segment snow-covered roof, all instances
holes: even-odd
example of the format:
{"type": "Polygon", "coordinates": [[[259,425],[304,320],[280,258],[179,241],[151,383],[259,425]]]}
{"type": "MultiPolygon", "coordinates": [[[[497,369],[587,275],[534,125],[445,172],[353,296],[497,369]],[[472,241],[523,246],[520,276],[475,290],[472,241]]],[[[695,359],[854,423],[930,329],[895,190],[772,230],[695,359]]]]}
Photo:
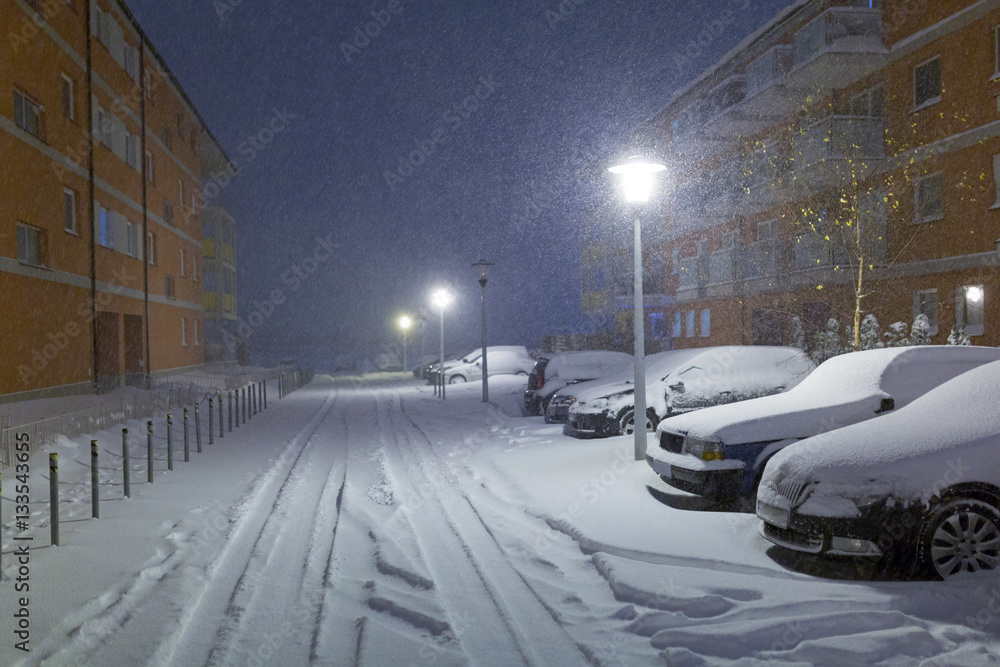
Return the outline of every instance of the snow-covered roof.
{"type": "Polygon", "coordinates": [[[547,381],[557,378],[568,381],[600,378],[618,374],[631,368],[633,363],[633,356],[624,353],[612,351],[575,351],[555,355],[550,359],[545,371],[547,381]]]}

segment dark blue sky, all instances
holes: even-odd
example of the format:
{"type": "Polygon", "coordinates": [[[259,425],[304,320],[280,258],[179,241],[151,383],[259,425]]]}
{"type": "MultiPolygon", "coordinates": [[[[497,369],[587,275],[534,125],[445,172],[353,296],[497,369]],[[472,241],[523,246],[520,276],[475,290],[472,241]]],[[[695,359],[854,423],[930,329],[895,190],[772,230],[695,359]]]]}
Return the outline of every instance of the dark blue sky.
{"type": "Polygon", "coordinates": [[[581,206],[590,194],[574,173],[593,156],[614,150],[629,130],[661,109],[674,92],[788,3],[784,0],[705,0],[685,3],[666,0],[530,2],[501,0],[475,3],[437,0],[297,2],[270,0],[128,0],[131,8],[241,172],[219,199],[238,221],[239,313],[245,319],[276,288],[288,297],[250,338],[253,349],[273,340],[310,343],[322,351],[376,351],[383,341],[395,340],[392,324],[397,313],[426,311],[429,291],[435,284],[453,285],[458,301],[446,317],[446,338],[462,350],[479,342],[479,289],[471,263],[482,257],[495,263],[488,288],[491,342],[537,346],[542,335],[586,326],[580,309],[577,231],[581,206]],[[294,290],[282,277],[316,249],[316,237],[331,235],[341,248],[294,290]],[[277,114],[288,126],[265,147],[249,143],[277,114]],[[399,172],[401,156],[423,164],[399,172]],[[366,28],[376,37],[354,40],[366,28]],[[367,25],[380,16],[385,26],[367,25]],[[422,145],[427,158],[412,154],[422,145]]]}

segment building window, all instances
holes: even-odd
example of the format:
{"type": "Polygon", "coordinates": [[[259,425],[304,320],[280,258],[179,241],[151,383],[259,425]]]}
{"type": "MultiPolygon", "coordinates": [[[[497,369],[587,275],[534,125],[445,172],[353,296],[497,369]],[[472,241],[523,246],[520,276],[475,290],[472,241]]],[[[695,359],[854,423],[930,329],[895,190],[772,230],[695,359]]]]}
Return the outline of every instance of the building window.
{"type": "Polygon", "coordinates": [[[62,108],[64,116],[71,120],[75,120],[75,105],[74,82],[68,75],[62,73],[62,108]]]}
{"type": "Polygon", "coordinates": [[[182,140],[184,139],[183,117],[182,113],[177,113],[177,133],[178,137],[182,140]]]}
{"type": "Polygon", "coordinates": [[[44,231],[34,227],[20,223],[17,223],[17,245],[18,261],[23,264],[40,267],[45,265],[45,235],[44,231]]]}
{"type": "Polygon", "coordinates": [[[696,314],[694,310],[688,310],[685,315],[685,330],[684,334],[687,339],[695,336],[695,320],[696,314]]]}
{"type": "Polygon", "coordinates": [[[702,309],[700,313],[700,337],[705,338],[710,337],[711,330],[710,323],[711,322],[709,309],[702,309]]]}
{"type": "Polygon", "coordinates": [[[994,27],[994,53],[995,71],[994,78],[1000,78],[1000,26],[994,27]]]}
{"type": "Polygon", "coordinates": [[[680,338],[682,335],[682,315],[680,311],[676,311],[674,315],[674,319],[672,331],[672,338],[680,338]]]}
{"type": "Polygon", "coordinates": [[[139,56],[139,52],[136,47],[129,45],[124,45],[124,68],[132,80],[138,85],[140,80],[139,56]]]}
{"type": "Polygon", "coordinates": [[[166,126],[163,126],[161,132],[161,140],[167,150],[172,150],[172,141],[171,134],[169,130],[166,126]]]}
{"type": "Polygon", "coordinates": [[[197,255],[192,257],[192,277],[193,281],[198,282],[198,259],[197,255]]]}
{"type": "Polygon", "coordinates": [[[108,210],[102,206],[98,205],[99,210],[98,223],[99,243],[103,246],[112,249],[114,248],[114,232],[112,220],[108,210]]]}
{"type": "Polygon", "coordinates": [[[956,324],[964,328],[967,335],[972,336],[979,336],[984,334],[984,310],[985,294],[983,285],[968,285],[956,289],[956,324]]]}
{"type": "Polygon", "coordinates": [[[651,337],[654,339],[661,339],[666,338],[667,333],[663,313],[651,313],[649,317],[651,337]]]}
{"type": "Polygon", "coordinates": [[[863,92],[851,99],[849,111],[851,116],[862,117],[882,118],[884,114],[884,96],[882,86],[876,86],[863,92]]]}
{"type": "Polygon", "coordinates": [[[186,256],[184,248],[180,248],[180,274],[182,277],[186,277],[186,256]]]}
{"type": "Polygon", "coordinates": [[[197,319],[192,319],[193,341],[195,346],[200,346],[199,336],[198,331],[199,327],[199,323],[197,319]]]}
{"type": "Polygon", "coordinates": [[[178,185],[179,199],[178,198],[179,205],[182,209],[185,200],[184,193],[184,189],[183,182],[180,178],[178,181],[178,185]]]}
{"type": "Polygon", "coordinates": [[[149,183],[155,184],[155,161],[154,154],[150,151],[146,151],[146,176],[149,183]]]}
{"type": "Polygon", "coordinates": [[[174,226],[174,216],[173,205],[169,201],[165,200],[163,202],[163,217],[164,221],[167,225],[174,226]]]}
{"type": "Polygon", "coordinates": [[[153,101],[152,86],[152,81],[150,72],[147,69],[144,74],[144,81],[145,93],[146,97],[150,102],[151,104],[155,102],[153,101]]]}
{"type": "Polygon", "coordinates": [[[129,256],[141,260],[140,251],[141,225],[126,220],[127,242],[128,246],[126,251],[129,256]]]}
{"type": "Polygon", "coordinates": [[[913,306],[913,316],[914,320],[921,314],[925,315],[929,321],[930,327],[928,332],[931,336],[938,334],[938,293],[936,289],[926,289],[914,291],[913,306]]]}
{"type": "Polygon", "coordinates": [[[181,320],[181,343],[183,347],[188,345],[187,341],[186,328],[186,318],[182,317],[181,320]]]}
{"type": "Polygon", "coordinates": [[[23,130],[37,137],[40,137],[41,125],[41,106],[34,102],[25,95],[15,90],[14,93],[14,116],[15,124],[23,130]]]}
{"type": "Polygon", "coordinates": [[[67,188],[64,191],[64,227],[65,231],[76,234],[77,230],[76,192],[67,188]]]}
{"type": "Polygon", "coordinates": [[[175,282],[173,276],[168,275],[164,277],[164,294],[166,298],[172,300],[176,298],[175,293],[175,282]]]}
{"type": "Polygon", "coordinates": [[[941,100],[942,93],[941,76],[941,60],[939,56],[920,64],[914,68],[913,82],[914,90],[914,110],[919,109],[941,100]]]}
{"type": "Polygon", "coordinates": [[[128,165],[139,172],[141,166],[139,157],[141,148],[140,137],[126,132],[125,136],[126,142],[126,161],[128,165]]]}
{"type": "Polygon", "coordinates": [[[155,234],[151,232],[148,232],[147,237],[147,245],[146,249],[147,261],[152,265],[157,265],[157,239],[155,234]]]}
{"type": "Polygon", "coordinates": [[[943,219],[943,174],[940,172],[918,178],[915,184],[915,223],[921,223],[943,219]]]}

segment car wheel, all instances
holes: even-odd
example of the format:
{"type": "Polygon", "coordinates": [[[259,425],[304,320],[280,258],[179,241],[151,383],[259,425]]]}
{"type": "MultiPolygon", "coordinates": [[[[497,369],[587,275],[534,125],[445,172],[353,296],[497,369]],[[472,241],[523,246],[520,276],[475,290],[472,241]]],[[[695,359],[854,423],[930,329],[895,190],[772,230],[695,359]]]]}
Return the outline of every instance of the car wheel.
{"type": "Polygon", "coordinates": [[[1000,513],[991,505],[975,499],[959,499],[943,504],[934,512],[926,523],[921,536],[921,565],[931,575],[943,579],[960,572],[973,572],[996,568],[1000,563],[1000,513]]]}
{"type": "MultiPolygon", "coordinates": [[[[635,428],[634,410],[629,410],[619,419],[620,435],[633,435],[635,428]]],[[[652,410],[647,410],[646,428],[648,432],[655,430],[658,419],[652,410]]]]}
{"type": "Polygon", "coordinates": [[[449,380],[449,384],[457,384],[466,382],[466,377],[459,375],[455,375],[457,376],[452,376],[449,380]]]}

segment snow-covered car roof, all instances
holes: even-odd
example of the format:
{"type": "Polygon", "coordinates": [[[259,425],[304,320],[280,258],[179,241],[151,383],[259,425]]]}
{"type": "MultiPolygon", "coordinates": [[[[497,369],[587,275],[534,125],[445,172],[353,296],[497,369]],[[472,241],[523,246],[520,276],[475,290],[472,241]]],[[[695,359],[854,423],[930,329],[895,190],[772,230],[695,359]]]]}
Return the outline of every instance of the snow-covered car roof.
{"type": "Polygon", "coordinates": [[[926,393],[906,407],[878,419],[853,425],[804,440],[779,452],[768,464],[762,486],[790,477],[802,482],[822,481],[825,495],[848,497],[869,487],[900,498],[925,498],[959,482],[981,481],[1000,486],[1000,362],[993,362],[973,369],[926,393]]]}
{"type": "Polygon", "coordinates": [[[883,398],[893,398],[897,410],[929,390],[975,367],[1000,359],[1000,348],[921,346],[882,349],[848,353],[827,360],[793,388],[783,393],[710,408],[670,418],[659,425],[658,429],[684,433],[696,437],[731,444],[807,437],[875,417],[883,398]]]}
{"type": "Polygon", "coordinates": [[[555,355],[551,357],[546,367],[546,381],[556,378],[567,381],[586,379],[593,379],[617,375],[632,368],[633,357],[625,353],[612,351],[574,351],[555,355]]]}
{"type": "MultiPolygon", "coordinates": [[[[702,354],[702,350],[694,349],[687,349],[662,352],[651,355],[645,358],[646,383],[648,388],[654,386],[680,366],[702,354]]],[[[584,402],[622,392],[633,390],[633,373],[626,371],[616,377],[610,377],[604,381],[597,381],[586,388],[580,385],[581,390],[573,393],[580,402],[584,402]]]]}

